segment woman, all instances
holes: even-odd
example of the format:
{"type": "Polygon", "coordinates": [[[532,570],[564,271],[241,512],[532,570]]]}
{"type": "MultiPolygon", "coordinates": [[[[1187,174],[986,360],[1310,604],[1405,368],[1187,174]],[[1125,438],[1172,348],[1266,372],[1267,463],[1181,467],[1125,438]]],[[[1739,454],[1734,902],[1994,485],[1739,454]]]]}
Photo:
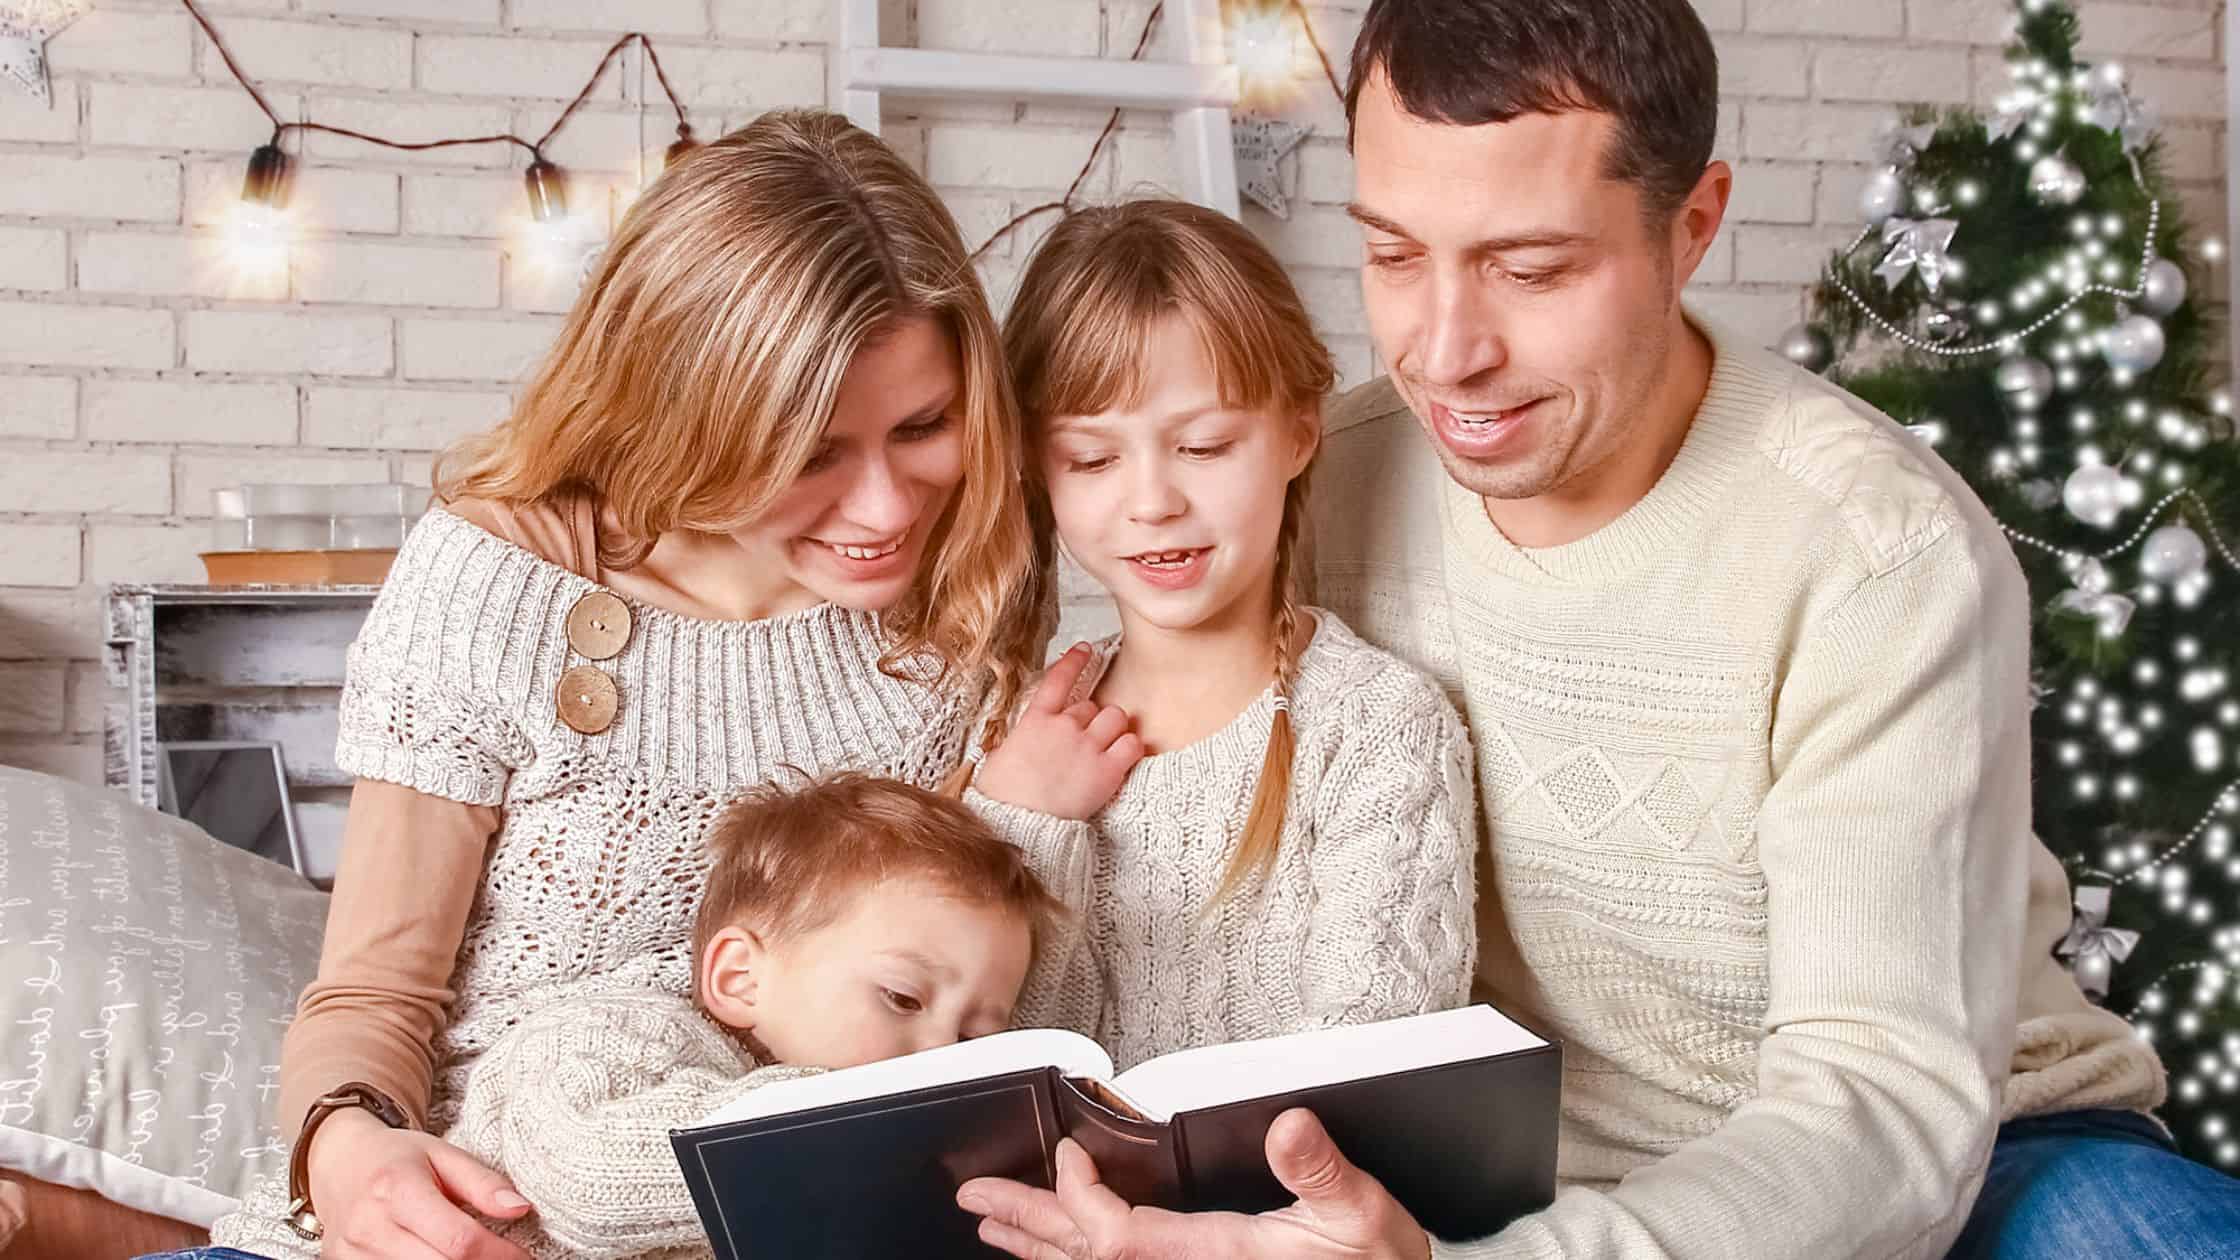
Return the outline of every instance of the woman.
{"type": "Polygon", "coordinates": [[[300,1131],[293,1187],[260,1186],[246,1211],[220,1222],[213,1240],[254,1253],[261,1230],[319,1228],[327,1258],[512,1260],[520,1254],[473,1217],[515,1218],[527,1207],[500,1176],[424,1132],[448,1124],[457,1084],[489,1039],[534,1007],[539,989],[588,977],[686,992],[705,825],[727,798],[792,766],[813,773],[853,767],[932,787],[955,773],[971,719],[988,703],[1008,704],[1041,649],[1019,604],[1031,556],[1018,492],[1016,427],[994,324],[955,227],[931,188],[876,139],[831,114],[775,112],[672,167],[630,211],[550,355],[506,423],[449,454],[436,478],[442,502],[413,533],[350,656],[337,763],[358,777],[319,978],[307,991],[283,1053],[282,1124],[300,1131]]]}

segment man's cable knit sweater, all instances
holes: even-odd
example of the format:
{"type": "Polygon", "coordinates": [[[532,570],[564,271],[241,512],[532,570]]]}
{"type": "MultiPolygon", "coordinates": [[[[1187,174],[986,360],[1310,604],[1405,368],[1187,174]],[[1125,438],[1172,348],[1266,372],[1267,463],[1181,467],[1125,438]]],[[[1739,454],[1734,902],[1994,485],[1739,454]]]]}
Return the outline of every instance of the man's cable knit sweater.
{"type": "Polygon", "coordinates": [[[1359,388],[1333,410],[1315,502],[1318,597],[1376,642],[1440,679],[1468,715],[1491,849],[1480,937],[1480,981],[1501,1005],[1540,1020],[1565,1046],[1559,1199],[1493,1239],[1440,1252],[1472,1257],[1940,1257],[1963,1223],[2002,1118],[2084,1106],[2151,1108],[2164,1087],[2156,1056],[2117,1018],[2088,1004],[2049,953],[2070,919],[2061,869],[2030,833],[2029,592],[2000,528],[1956,474],[1887,417],[1744,341],[1709,329],[1717,362],[1680,453],[1645,499],[1588,538],[1546,550],[1515,547],[1446,471],[1389,381],[1359,388]]]}

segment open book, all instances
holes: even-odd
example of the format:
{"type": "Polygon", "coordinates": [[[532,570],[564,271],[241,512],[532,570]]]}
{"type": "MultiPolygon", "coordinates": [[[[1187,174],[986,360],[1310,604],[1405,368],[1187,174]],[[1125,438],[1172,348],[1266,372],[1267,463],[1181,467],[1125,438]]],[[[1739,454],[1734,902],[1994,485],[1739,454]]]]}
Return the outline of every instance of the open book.
{"type": "Polygon", "coordinates": [[[1265,1165],[1264,1136],[1275,1117],[1295,1105],[1314,1110],[1349,1158],[1376,1177],[1434,1234],[1456,1239],[1482,1236],[1552,1200],[1561,1055],[1555,1045],[1485,1005],[1440,1013],[1196,1049],[1156,1058],[1119,1074],[1095,1042],[1064,1030],[1022,1030],[754,1090],[672,1138],[718,1260],[808,1256],[986,1257],[973,1217],[954,1206],[955,1189],[976,1176],[1005,1176],[1048,1189],[1054,1183],[1056,1143],[1069,1135],[1093,1156],[1104,1182],[1129,1202],[1185,1210],[1265,1211],[1291,1201],[1265,1165]]]}

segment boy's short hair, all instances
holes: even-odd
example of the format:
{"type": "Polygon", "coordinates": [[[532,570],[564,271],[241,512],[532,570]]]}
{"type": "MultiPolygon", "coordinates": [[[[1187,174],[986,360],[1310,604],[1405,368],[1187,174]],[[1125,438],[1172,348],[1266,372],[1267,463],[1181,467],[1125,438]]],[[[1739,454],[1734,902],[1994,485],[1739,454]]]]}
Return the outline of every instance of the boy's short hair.
{"type": "Polygon", "coordinates": [[[713,822],[706,842],[713,862],[695,922],[692,951],[696,967],[710,940],[724,927],[745,921],[767,940],[780,940],[822,927],[837,918],[858,890],[887,878],[924,878],[963,900],[997,905],[1026,919],[1039,942],[1047,925],[1066,911],[1026,865],[1021,852],[960,801],[905,783],[858,772],[841,772],[792,787],[765,783],[742,794],[713,822]]]}

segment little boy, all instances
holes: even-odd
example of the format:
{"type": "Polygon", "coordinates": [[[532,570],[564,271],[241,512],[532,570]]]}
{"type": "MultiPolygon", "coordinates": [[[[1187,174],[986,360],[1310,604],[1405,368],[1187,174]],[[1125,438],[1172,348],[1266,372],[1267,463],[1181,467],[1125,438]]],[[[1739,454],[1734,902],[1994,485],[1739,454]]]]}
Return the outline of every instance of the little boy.
{"type": "MultiPolygon", "coordinates": [[[[668,1137],[744,1091],[780,1079],[902,1055],[1006,1029],[1031,961],[1036,931],[1062,907],[978,816],[953,800],[898,782],[850,773],[795,789],[759,788],[740,798],[710,829],[712,868],[695,924],[696,991],[692,1000],[657,991],[551,991],[543,1005],[491,1045],[473,1067],[449,1141],[507,1175],[537,1211],[498,1230],[536,1257],[704,1257],[710,1252],[668,1137]]],[[[212,1242],[278,1260],[315,1256],[318,1249],[253,1207],[219,1221],[212,1242]]]]}

